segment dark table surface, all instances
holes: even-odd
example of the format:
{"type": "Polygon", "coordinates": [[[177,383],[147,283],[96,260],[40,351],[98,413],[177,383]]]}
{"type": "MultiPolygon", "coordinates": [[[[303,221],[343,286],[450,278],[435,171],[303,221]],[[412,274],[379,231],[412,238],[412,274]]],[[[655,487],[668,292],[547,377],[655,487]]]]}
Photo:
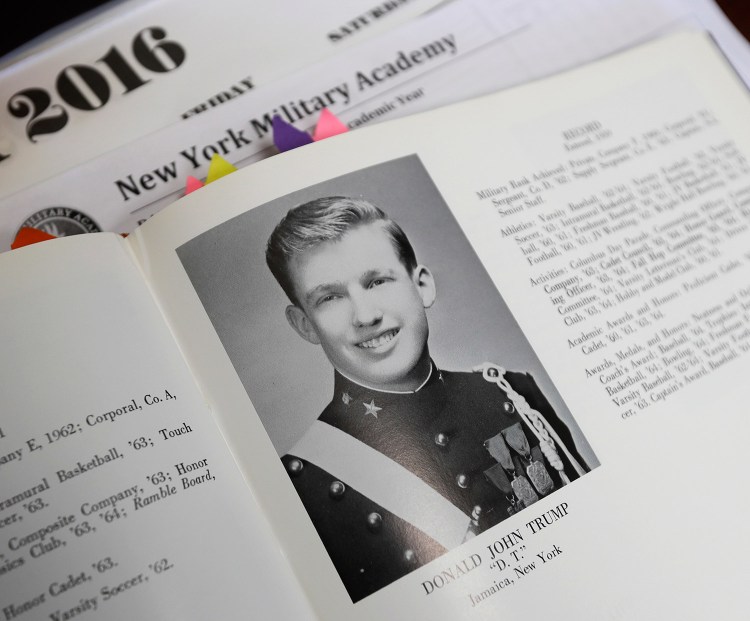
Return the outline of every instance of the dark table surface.
{"type": "Polygon", "coordinates": [[[747,0],[716,0],[717,5],[722,9],[727,16],[748,41],[750,41],[750,2],[747,0]]]}

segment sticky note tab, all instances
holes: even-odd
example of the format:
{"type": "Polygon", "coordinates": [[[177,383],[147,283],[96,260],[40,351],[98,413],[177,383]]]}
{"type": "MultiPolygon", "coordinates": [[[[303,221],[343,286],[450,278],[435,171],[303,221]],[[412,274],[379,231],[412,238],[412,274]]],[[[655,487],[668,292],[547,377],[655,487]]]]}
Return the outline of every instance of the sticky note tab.
{"type": "Polygon", "coordinates": [[[30,227],[23,227],[18,232],[14,240],[11,245],[11,249],[14,249],[51,239],[55,239],[56,237],[41,230],[30,227]]]}
{"type": "Polygon", "coordinates": [[[343,123],[332,113],[325,107],[321,112],[319,119],[313,134],[313,140],[317,141],[339,134],[347,132],[348,130],[347,126],[343,123]]]}
{"type": "Polygon", "coordinates": [[[281,153],[313,142],[313,140],[307,133],[296,128],[292,125],[286,122],[278,115],[274,115],[273,120],[273,139],[276,146],[281,153]]]}
{"type": "Polygon", "coordinates": [[[200,180],[194,177],[189,175],[187,178],[186,183],[185,195],[189,194],[194,191],[200,188],[204,185],[200,180]]]}
{"type": "Polygon", "coordinates": [[[215,152],[210,162],[206,180],[206,185],[226,175],[236,171],[238,169],[215,152]]]}

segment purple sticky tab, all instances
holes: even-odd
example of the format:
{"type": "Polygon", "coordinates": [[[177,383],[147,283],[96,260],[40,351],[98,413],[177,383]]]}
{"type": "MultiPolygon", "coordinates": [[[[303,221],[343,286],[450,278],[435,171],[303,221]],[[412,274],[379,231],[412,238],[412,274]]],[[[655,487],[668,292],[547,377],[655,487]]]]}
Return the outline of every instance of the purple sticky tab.
{"type": "Polygon", "coordinates": [[[281,153],[313,142],[312,137],[307,133],[296,128],[292,125],[286,122],[279,115],[274,115],[273,120],[273,139],[276,146],[281,153]]]}

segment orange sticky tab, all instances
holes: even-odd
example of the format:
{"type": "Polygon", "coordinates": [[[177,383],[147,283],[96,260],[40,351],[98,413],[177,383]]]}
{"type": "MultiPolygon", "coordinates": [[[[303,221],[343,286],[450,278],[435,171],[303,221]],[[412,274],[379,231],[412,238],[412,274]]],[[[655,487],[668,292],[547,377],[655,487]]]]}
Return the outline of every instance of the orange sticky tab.
{"type": "Polygon", "coordinates": [[[206,180],[206,185],[226,175],[236,171],[238,169],[218,154],[214,153],[211,160],[206,180]]]}
{"type": "Polygon", "coordinates": [[[188,176],[186,182],[185,195],[189,194],[194,191],[200,188],[204,185],[200,180],[192,176],[188,176]]]}
{"type": "Polygon", "coordinates": [[[11,249],[14,249],[55,238],[57,237],[37,229],[30,227],[24,227],[20,229],[11,245],[11,249]]]}
{"type": "Polygon", "coordinates": [[[319,119],[313,134],[314,141],[318,141],[335,135],[347,132],[348,130],[347,126],[342,122],[325,107],[321,112],[319,119]]]}

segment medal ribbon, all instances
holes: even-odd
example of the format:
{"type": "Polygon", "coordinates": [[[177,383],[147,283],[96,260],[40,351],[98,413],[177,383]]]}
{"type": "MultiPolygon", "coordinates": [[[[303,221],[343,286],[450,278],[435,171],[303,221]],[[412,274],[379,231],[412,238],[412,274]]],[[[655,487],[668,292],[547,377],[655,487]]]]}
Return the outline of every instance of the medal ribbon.
{"type": "Polygon", "coordinates": [[[531,451],[528,440],[519,422],[512,425],[502,430],[502,433],[508,445],[520,454],[526,461],[530,461],[531,451]]]}
{"type": "Polygon", "coordinates": [[[515,470],[511,454],[509,449],[503,437],[501,432],[491,438],[485,442],[485,446],[492,457],[507,471],[511,472],[515,470]]]}

